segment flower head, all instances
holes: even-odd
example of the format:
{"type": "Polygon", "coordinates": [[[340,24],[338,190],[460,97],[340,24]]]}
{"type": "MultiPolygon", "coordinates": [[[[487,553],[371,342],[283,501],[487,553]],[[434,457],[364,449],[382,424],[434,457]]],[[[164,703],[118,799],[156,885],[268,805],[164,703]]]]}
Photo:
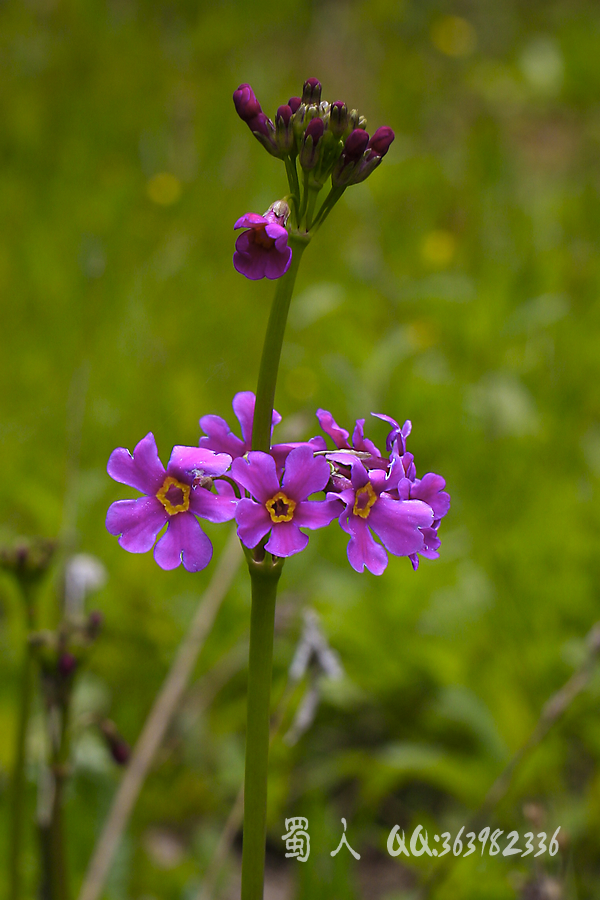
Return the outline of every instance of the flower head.
{"type": "Polygon", "coordinates": [[[270,533],[265,549],[277,557],[288,557],[303,550],[308,545],[308,537],[300,528],[316,529],[327,525],[340,513],[340,505],[337,498],[315,501],[307,500],[309,496],[324,489],[330,477],[330,467],[323,457],[314,458],[311,446],[303,445],[291,450],[286,458],[284,475],[281,484],[273,457],[259,451],[248,452],[247,458],[236,458],[232,464],[231,475],[239,486],[251,494],[252,498],[244,498],[238,501],[236,515],[239,537],[247,547],[254,548],[270,533]]]}
{"type": "Polygon", "coordinates": [[[212,477],[222,475],[230,466],[231,456],[224,453],[218,454],[206,449],[181,446],[174,447],[166,471],[159,458],[153,433],[149,433],[136,446],[132,455],[124,447],[114,450],[109,459],[107,471],[114,480],[139,490],[144,496],[134,500],[115,501],[109,508],[106,520],[107,530],[114,535],[119,535],[119,544],[129,552],[140,553],[147,552],[154,546],[154,558],[162,569],[174,569],[182,562],[187,571],[199,571],[207,566],[212,556],[212,545],[197,521],[197,516],[212,522],[227,522],[235,516],[235,503],[228,492],[216,495],[206,486],[212,477]],[[166,524],[168,529],[155,545],[156,537],[166,524]]]}
{"type": "Polygon", "coordinates": [[[293,252],[288,245],[288,233],[284,225],[286,215],[279,215],[271,208],[264,216],[253,213],[247,213],[236,221],[233,229],[248,228],[237,239],[233,262],[236,270],[251,280],[256,280],[264,278],[275,279],[281,277],[289,268],[293,252]]]}

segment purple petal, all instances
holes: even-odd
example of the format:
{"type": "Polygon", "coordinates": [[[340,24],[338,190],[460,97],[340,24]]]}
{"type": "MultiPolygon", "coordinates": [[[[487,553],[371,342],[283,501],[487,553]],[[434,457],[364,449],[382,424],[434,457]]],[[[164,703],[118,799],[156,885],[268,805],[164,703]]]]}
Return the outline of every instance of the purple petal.
{"type": "Polygon", "coordinates": [[[338,449],[348,449],[349,445],[348,440],[349,436],[349,432],[338,426],[331,413],[323,409],[318,409],[316,415],[318,419],[320,426],[324,432],[330,436],[338,449]]]}
{"type": "Polygon", "coordinates": [[[200,426],[208,437],[201,437],[199,441],[199,447],[203,449],[208,449],[218,452],[227,453],[233,458],[244,455],[246,448],[243,441],[238,437],[232,433],[228,424],[222,417],[215,415],[205,415],[200,420],[200,426]]]}
{"type": "Polygon", "coordinates": [[[297,502],[302,501],[315,492],[323,490],[329,480],[331,470],[326,460],[322,457],[315,458],[311,447],[306,444],[293,449],[287,457],[283,479],[282,488],[286,494],[297,502]]]}
{"type": "Polygon", "coordinates": [[[380,497],[371,509],[368,519],[368,524],[379,537],[388,550],[393,554],[399,556],[407,556],[423,549],[424,543],[423,535],[419,529],[430,526],[433,520],[433,514],[431,508],[421,501],[402,501],[380,497]]]}
{"type": "MultiPolygon", "coordinates": [[[[232,404],[234,412],[240,424],[243,437],[246,449],[249,450],[251,446],[254,413],[256,400],[253,392],[248,391],[237,393],[234,398],[232,404]]],[[[272,421],[272,428],[281,422],[282,416],[275,410],[273,410],[272,421]]]]}
{"type": "Polygon", "coordinates": [[[251,280],[259,280],[265,277],[265,258],[258,253],[246,254],[239,251],[239,247],[234,254],[233,259],[234,268],[241,274],[251,280]]]}
{"type": "Polygon", "coordinates": [[[167,468],[167,474],[175,477],[184,483],[191,484],[195,477],[203,475],[216,476],[224,474],[228,469],[232,460],[231,455],[223,453],[218,454],[209,449],[183,446],[174,446],[167,468]]]}
{"type": "Polygon", "coordinates": [[[233,461],[231,472],[233,479],[242,487],[247,490],[260,502],[264,503],[279,491],[280,487],[276,472],[275,462],[271,456],[261,451],[250,451],[247,458],[238,458],[233,461]]]}
{"type": "Polygon", "coordinates": [[[154,557],[159,566],[166,570],[177,568],[182,561],[187,571],[194,572],[204,569],[212,558],[212,544],[201,528],[194,515],[188,512],[183,512],[171,517],[166,533],[158,542],[154,550],[154,557]]]}
{"type": "Polygon", "coordinates": [[[266,235],[276,241],[279,239],[283,239],[284,243],[287,243],[288,235],[287,230],[283,227],[275,223],[268,223],[265,228],[266,235]]]}
{"type": "Polygon", "coordinates": [[[371,440],[364,438],[364,428],[365,418],[356,421],[352,439],[353,447],[358,450],[371,453],[375,458],[381,458],[381,453],[371,440]]]}
{"type": "Polygon", "coordinates": [[[401,455],[405,453],[406,447],[406,439],[409,435],[412,428],[411,420],[406,420],[402,426],[393,418],[384,414],[380,414],[372,413],[372,415],[377,417],[382,420],[388,422],[392,427],[386,439],[386,448],[388,452],[391,452],[394,442],[398,439],[398,453],[401,455]]]}
{"type": "Polygon", "coordinates": [[[381,575],[387,566],[388,558],[384,548],[374,540],[370,532],[365,519],[355,516],[350,516],[348,523],[348,530],[351,536],[347,549],[347,553],[350,564],[357,572],[363,572],[365,567],[375,575],[381,575]]]}
{"type": "Polygon", "coordinates": [[[246,213],[235,222],[234,230],[242,228],[251,228],[260,225],[264,225],[267,221],[263,216],[253,213],[246,213]]]}
{"type": "Polygon", "coordinates": [[[341,503],[336,497],[336,500],[310,501],[304,501],[300,502],[294,511],[293,520],[298,526],[314,529],[320,528],[329,525],[333,519],[339,516],[343,508],[341,503]]]}
{"type": "Polygon", "coordinates": [[[308,536],[301,532],[299,528],[294,521],[280,523],[274,523],[271,535],[265,547],[267,551],[278,557],[288,557],[304,550],[308,543],[308,536]]]}
{"type": "Polygon", "coordinates": [[[211,491],[201,487],[197,487],[190,492],[190,509],[194,514],[214,523],[219,523],[229,521],[234,518],[235,514],[236,500],[232,497],[233,493],[231,486],[229,485],[231,496],[214,494],[211,491]]]}
{"type": "Polygon", "coordinates": [[[135,488],[148,495],[155,495],[163,483],[165,475],[165,470],[158,457],[155,439],[152,433],[148,433],[136,446],[132,456],[126,448],[117,448],[111,453],[107,467],[107,472],[114,480],[135,488]]]}
{"type": "Polygon", "coordinates": [[[119,543],[124,549],[134,553],[143,553],[151,549],[158,534],[169,517],[161,503],[154,497],[142,497],[135,500],[125,500],[114,502],[108,509],[106,520],[106,528],[112,535],[120,535],[119,543]]]}
{"type": "Polygon", "coordinates": [[[445,480],[439,475],[432,473],[427,473],[422,479],[411,485],[410,492],[411,499],[416,499],[421,500],[428,504],[433,510],[435,519],[441,519],[448,511],[450,507],[450,495],[442,489],[445,487],[445,480]]]}
{"type": "Polygon", "coordinates": [[[292,251],[290,247],[278,247],[277,244],[266,252],[264,263],[264,274],[268,279],[273,280],[282,276],[288,269],[291,263],[292,251]]]}
{"type": "Polygon", "coordinates": [[[369,480],[369,476],[364,466],[361,461],[355,459],[352,464],[351,478],[353,487],[356,490],[366,485],[369,480]]]}
{"type": "Polygon", "coordinates": [[[265,507],[261,504],[255,502],[247,498],[243,498],[242,500],[238,501],[235,516],[238,527],[237,532],[238,536],[245,546],[250,548],[254,548],[270,530],[273,523],[265,507]]]}

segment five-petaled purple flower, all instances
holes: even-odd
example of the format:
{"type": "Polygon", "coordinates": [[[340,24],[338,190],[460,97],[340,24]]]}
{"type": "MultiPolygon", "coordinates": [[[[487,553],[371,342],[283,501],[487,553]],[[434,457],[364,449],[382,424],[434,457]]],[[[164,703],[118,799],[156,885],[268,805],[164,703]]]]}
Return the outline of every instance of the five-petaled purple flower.
{"type": "Polygon", "coordinates": [[[316,529],[327,525],[340,513],[340,505],[337,498],[315,501],[307,500],[309,496],[324,489],[330,477],[330,466],[323,457],[314,457],[310,446],[302,445],[291,450],[286,460],[282,484],[277,474],[275,460],[269,455],[259,451],[249,452],[247,458],[234,459],[230,473],[239,486],[249,492],[256,499],[243,498],[237,502],[236,519],[238,526],[238,536],[247,547],[254,549],[270,531],[270,536],[264,549],[277,557],[288,557],[303,550],[308,545],[308,536],[301,531],[301,527],[316,529]]]}
{"type": "MultiPolygon", "coordinates": [[[[359,459],[353,460],[351,470],[351,485],[337,494],[327,493],[327,499],[337,497],[344,502],[345,507],[340,516],[340,525],[350,536],[347,552],[350,563],[356,571],[362,572],[365,566],[375,575],[381,575],[386,568],[388,560],[385,548],[395,556],[408,556],[424,550],[425,540],[422,530],[432,526],[433,512],[430,506],[420,500],[407,500],[394,499],[390,493],[404,476],[404,470],[399,459],[395,457],[387,474],[379,468],[368,471],[359,459]],[[371,530],[382,540],[384,547],[374,541],[371,530]]],[[[335,461],[341,454],[332,453],[329,458],[335,461]]],[[[341,458],[345,463],[345,455],[341,458]]]]}
{"type": "Polygon", "coordinates": [[[196,516],[215,522],[231,521],[235,514],[235,503],[229,491],[222,496],[211,492],[205,485],[210,484],[211,477],[222,475],[229,467],[232,458],[227,454],[217,454],[209,450],[182,446],[174,446],[166,471],[159,458],[153,433],[149,433],[137,445],[132,456],[125,448],[116,448],[110,456],[107,469],[113,479],[141,491],[146,496],[133,500],[116,501],[109,507],[105,525],[111,534],[120,535],[119,544],[129,552],[142,553],[150,550],[162,528],[167,524],[167,530],[154,547],[154,558],[162,569],[174,569],[182,562],[187,571],[199,571],[207,566],[212,556],[212,545],[198,523],[196,516]]]}
{"type": "Polygon", "coordinates": [[[248,228],[236,240],[236,250],[233,257],[234,268],[249,279],[256,280],[264,278],[277,279],[287,271],[291,263],[292,251],[288,244],[288,233],[281,223],[283,218],[277,215],[272,209],[263,216],[253,213],[247,213],[236,221],[233,229],[248,228]]]}

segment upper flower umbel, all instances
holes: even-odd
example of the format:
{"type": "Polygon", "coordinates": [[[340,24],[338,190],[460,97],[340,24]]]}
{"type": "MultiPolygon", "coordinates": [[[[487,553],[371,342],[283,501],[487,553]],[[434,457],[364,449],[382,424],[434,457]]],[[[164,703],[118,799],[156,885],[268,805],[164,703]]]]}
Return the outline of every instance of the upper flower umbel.
{"type": "Polygon", "coordinates": [[[164,569],[174,569],[182,562],[187,571],[198,571],[206,567],[212,558],[212,545],[198,523],[196,516],[215,522],[231,521],[235,514],[235,504],[229,492],[223,496],[214,494],[207,488],[213,477],[221,475],[230,467],[231,456],[204,449],[181,446],[174,447],[166,471],[159,458],[153,433],[149,433],[137,445],[132,456],[124,447],[115,449],[109,459],[107,470],[112,479],[141,491],[146,496],[133,500],[115,501],[109,508],[106,520],[107,531],[118,536],[120,545],[129,552],[142,553],[151,549],[159,533],[166,523],[167,529],[154,548],[155,561],[164,569]]]}

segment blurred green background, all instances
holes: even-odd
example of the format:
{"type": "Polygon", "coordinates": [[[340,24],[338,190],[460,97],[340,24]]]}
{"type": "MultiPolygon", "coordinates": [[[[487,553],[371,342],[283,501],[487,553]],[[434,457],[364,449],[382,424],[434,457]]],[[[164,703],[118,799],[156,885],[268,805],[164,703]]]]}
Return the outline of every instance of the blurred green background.
{"type": "MultiPolygon", "coordinates": [[[[368,130],[391,124],[397,137],[384,163],[366,183],[349,189],[304,256],[284,351],[277,397],[281,438],[316,434],[315,408],[326,407],[346,427],[372,410],[412,420],[417,471],[444,474],[454,503],[441,529],[441,558],[413,573],[407,560],[392,558],[384,577],[354,574],[346,560],[346,536],[333,527],[312,536],[308,551],[285,565],[277,628],[273,699],[281,697],[306,607],[314,610],[346,673],[341,681],[324,681],[315,720],[293,747],[278,739],[273,750],[269,816],[269,898],[304,900],[398,900],[409,895],[426,863],[389,858],[385,841],[392,825],[457,833],[534,726],[543,705],[580,664],[597,610],[600,449],[599,235],[600,227],[600,10],[585,0],[274,2],[261,3],[118,0],[6,0],[0,7],[0,289],[1,293],[0,536],[76,534],[76,548],[102,559],[110,580],[91,602],[105,614],[105,629],[77,683],[73,777],[68,794],[69,859],[77,888],[120,776],[97,732],[83,727],[90,714],[108,714],[133,744],[211,573],[160,572],[150,555],[130,556],[103,529],[108,503],[133,494],[109,481],[105,463],[114,446],[132,446],[152,429],[165,462],[173,445],[197,442],[199,416],[215,411],[232,422],[231,397],[253,387],[273,285],[246,281],[232,269],[233,222],[246,211],[262,212],[287,191],[283,165],[266,154],[235,114],[230,95],[240,82],[251,82],[267,114],[300,90],[306,76],[320,77],[327,100],[344,99],[368,118],[368,130]],[[284,859],[284,818],[308,815],[313,844],[308,863],[284,859]],[[334,859],[344,816],[359,863],[344,850],[334,859]]],[[[249,590],[241,570],[207,641],[188,693],[142,793],[107,887],[106,900],[194,900],[242,778],[249,590]]],[[[559,856],[459,859],[436,898],[594,898],[600,889],[600,682],[595,679],[523,768],[489,824],[507,831],[563,831],[559,856]]],[[[24,625],[14,589],[6,576],[0,584],[0,799],[5,813],[24,625]]],[[[38,708],[29,741],[29,818],[33,821],[40,751],[38,708]]],[[[239,836],[222,880],[220,897],[234,896],[239,836]]],[[[36,846],[32,827],[27,871],[33,897],[36,846]]],[[[218,554],[229,528],[208,526],[218,554]]],[[[286,714],[288,726],[303,695],[300,685],[286,714]]],[[[369,434],[382,443],[384,424],[372,419],[369,434]]]]}

